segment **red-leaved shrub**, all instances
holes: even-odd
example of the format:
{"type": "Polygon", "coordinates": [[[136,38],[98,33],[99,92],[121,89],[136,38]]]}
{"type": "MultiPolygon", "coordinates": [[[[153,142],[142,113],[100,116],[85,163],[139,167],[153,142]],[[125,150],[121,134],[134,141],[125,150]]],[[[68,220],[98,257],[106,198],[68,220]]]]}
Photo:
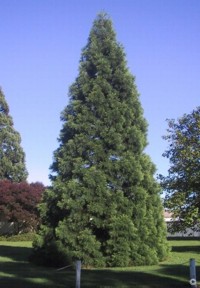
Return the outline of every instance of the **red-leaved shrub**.
{"type": "Polygon", "coordinates": [[[30,183],[24,182],[18,183],[12,182],[8,180],[0,180],[0,222],[13,222],[15,227],[14,232],[15,233],[34,231],[39,223],[39,215],[38,211],[37,206],[40,202],[42,194],[45,189],[44,185],[38,182],[29,184],[30,183]]]}

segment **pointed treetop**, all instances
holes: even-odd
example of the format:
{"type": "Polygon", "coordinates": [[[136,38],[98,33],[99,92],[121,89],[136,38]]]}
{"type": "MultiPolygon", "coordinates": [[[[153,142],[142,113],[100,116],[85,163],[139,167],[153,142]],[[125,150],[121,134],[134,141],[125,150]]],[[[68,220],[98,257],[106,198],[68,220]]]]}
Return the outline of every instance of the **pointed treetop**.
{"type": "Polygon", "coordinates": [[[3,93],[1,86],[0,89],[0,113],[3,113],[8,115],[9,111],[9,108],[7,103],[5,99],[5,97],[3,93]]]}
{"type": "Polygon", "coordinates": [[[21,138],[19,133],[14,129],[13,124],[13,120],[9,113],[9,107],[7,103],[4,95],[1,88],[0,90],[0,180],[8,179],[14,182],[20,182],[26,180],[28,174],[25,165],[25,155],[21,146],[21,138]]]}
{"type": "Polygon", "coordinates": [[[100,12],[102,13],[99,13],[93,23],[92,29],[91,30],[89,38],[93,38],[91,37],[94,36],[94,35],[98,37],[102,40],[103,40],[107,37],[108,37],[113,40],[115,40],[116,35],[113,28],[112,21],[108,15],[108,14],[104,12],[100,12]]]}

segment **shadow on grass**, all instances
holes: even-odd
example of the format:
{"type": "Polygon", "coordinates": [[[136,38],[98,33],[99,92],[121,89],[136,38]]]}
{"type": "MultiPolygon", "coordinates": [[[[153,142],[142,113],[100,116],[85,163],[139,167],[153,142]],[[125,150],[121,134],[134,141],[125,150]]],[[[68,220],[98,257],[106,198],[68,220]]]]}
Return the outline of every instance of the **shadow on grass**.
{"type": "Polygon", "coordinates": [[[200,246],[173,246],[172,248],[172,252],[178,252],[182,253],[182,252],[186,253],[184,252],[189,252],[193,253],[194,252],[198,254],[200,253],[200,246]]]}
{"type": "Polygon", "coordinates": [[[32,247],[21,247],[11,246],[7,245],[0,245],[0,287],[7,288],[31,288],[35,287],[39,288],[48,287],[61,287],[59,288],[74,287],[75,285],[75,273],[72,269],[64,272],[58,272],[56,269],[43,267],[41,266],[36,266],[29,262],[28,259],[32,252],[32,247]]]}
{"type": "MultiPolygon", "coordinates": [[[[185,276],[186,282],[190,283],[189,282],[190,277],[189,262],[187,266],[183,265],[179,264],[181,265],[176,264],[172,265],[160,265],[160,270],[159,268],[160,273],[164,274],[165,275],[170,275],[172,278],[177,277],[181,277],[185,276]]],[[[200,275],[200,266],[196,266],[196,272],[197,276],[200,275]]]]}
{"type": "MultiPolygon", "coordinates": [[[[0,246],[0,257],[2,257],[0,263],[0,287],[7,288],[42,288],[46,287],[51,288],[67,288],[75,287],[75,270],[63,270],[59,272],[52,268],[50,268],[35,266],[28,262],[28,258],[33,248],[6,246],[0,246]]],[[[126,271],[107,269],[103,270],[81,270],[81,288],[102,288],[117,287],[121,288],[125,287],[150,288],[170,288],[168,287],[179,288],[188,287],[187,282],[178,279],[174,276],[183,276],[186,272],[185,268],[176,267],[173,265],[161,265],[157,272],[145,271],[140,272],[136,271],[126,271]]]]}
{"type": "Polygon", "coordinates": [[[126,288],[130,287],[145,288],[167,288],[171,287],[176,288],[181,288],[188,287],[185,282],[180,280],[168,278],[167,276],[159,275],[154,275],[147,272],[130,271],[124,271],[102,270],[96,271],[83,271],[82,276],[82,287],[86,288],[87,287],[106,288],[113,287],[126,288]]]}
{"type": "Polygon", "coordinates": [[[0,257],[5,257],[9,258],[13,261],[21,262],[22,261],[27,261],[27,260],[30,255],[32,251],[32,248],[30,247],[19,247],[4,245],[0,245],[0,257]]]}

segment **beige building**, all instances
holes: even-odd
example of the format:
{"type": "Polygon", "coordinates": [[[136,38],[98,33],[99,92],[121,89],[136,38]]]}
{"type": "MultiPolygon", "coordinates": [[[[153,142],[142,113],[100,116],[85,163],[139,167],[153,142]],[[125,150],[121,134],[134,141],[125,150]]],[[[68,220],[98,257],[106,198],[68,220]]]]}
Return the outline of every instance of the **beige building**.
{"type": "MultiPolygon", "coordinates": [[[[193,228],[187,228],[186,231],[184,231],[172,233],[168,231],[167,236],[167,237],[171,238],[169,237],[200,237],[200,231],[195,231],[195,229],[193,228]]],[[[164,219],[167,226],[168,228],[172,222],[177,221],[179,220],[173,219],[172,214],[172,213],[166,210],[164,212],[164,219]]]]}

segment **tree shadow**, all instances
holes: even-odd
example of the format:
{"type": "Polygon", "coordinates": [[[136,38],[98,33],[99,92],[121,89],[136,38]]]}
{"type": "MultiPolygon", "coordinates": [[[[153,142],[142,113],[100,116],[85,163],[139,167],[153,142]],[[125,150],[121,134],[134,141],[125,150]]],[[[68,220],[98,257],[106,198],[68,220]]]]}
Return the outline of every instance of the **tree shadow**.
{"type": "Polygon", "coordinates": [[[167,288],[171,287],[176,288],[181,288],[188,287],[187,282],[176,279],[173,279],[169,277],[161,275],[154,275],[147,272],[127,271],[100,270],[94,271],[87,271],[82,272],[82,278],[81,287],[85,288],[89,287],[100,288],[108,288],[113,287],[126,288],[130,287],[145,288],[167,288]]]}
{"type": "Polygon", "coordinates": [[[24,261],[28,261],[28,257],[30,256],[32,249],[31,247],[20,247],[4,245],[0,245],[0,256],[2,257],[6,257],[11,259],[11,260],[19,262],[24,261]]]}
{"type": "MultiPolygon", "coordinates": [[[[187,266],[179,264],[169,265],[160,265],[160,271],[162,274],[171,275],[173,277],[175,277],[180,276],[180,277],[184,275],[187,280],[188,278],[188,284],[189,282],[190,276],[189,261],[187,266]]],[[[200,267],[198,266],[196,266],[196,274],[199,275],[200,275],[200,267]]]]}
{"type": "Polygon", "coordinates": [[[59,273],[54,269],[43,267],[36,266],[32,264],[28,261],[30,254],[31,256],[32,248],[30,247],[20,247],[5,245],[0,245],[0,259],[1,257],[0,266],[0,287],[7,288],[20,288],[24,287],[29,288],[38,287],[36,288],[51,287],[66,287],[65,282],[69,283],[68,287],[74,287],[75,285],[72,286],[70,283],[75,283],[75,274],[72,270],[65,273],[64,278],[62,273],[59,273]]]}
{"type": "Polygon", "coordinates": [[[187,253],[191,252],[194,252],[198,254],[200,253],[200,246],[172,246],[172,252],[178,252],[182,253],[183,252],[189,252],[187,253]]]}
{"type": "Polygon", "coordinates": [[[35,287],[39,288],[50,287],[60,287],[58,288],[75,287],[75,271],[69,270],[64,273],[59,273],[54,269],[50,268],[46,269],[46,267],[38,267],[24,261],[25,262],[2,262],[2,265],[0,267],[0,272],[1,276],[0,281],[0,287],[7,288],[31,288],[35,287]]]}
{"type": "MultiPolygon", "coordinates": [[[[75,271],[74,269],[58,271],[56,269],[32,265],[34,264],[28,262],[28,258],[33,248],[22,247],[4,246],[0,245],[0,257],[4,257],[0,263],[0,273],[1,277],[0,282],[0,287],[7,288],[46,288],[67,288],[75,287],[75,271]]],[[[174,265],[162,265],[159,269],[159,275],[155,270],[155,274],[147,271],[142,272],[134,271],[126,271],[110,269],[90,270],[84,268],[81,272],[81,288],[103,288],[116,287],[121,288],[125,287],[150,288],[170,288],[168,287],[179,288],[188,287],[187,282],[173,277],[178,275],[183,276],[186,272],[184,266],[180,272],[179,267],[174,267],[174,265]]]]}

